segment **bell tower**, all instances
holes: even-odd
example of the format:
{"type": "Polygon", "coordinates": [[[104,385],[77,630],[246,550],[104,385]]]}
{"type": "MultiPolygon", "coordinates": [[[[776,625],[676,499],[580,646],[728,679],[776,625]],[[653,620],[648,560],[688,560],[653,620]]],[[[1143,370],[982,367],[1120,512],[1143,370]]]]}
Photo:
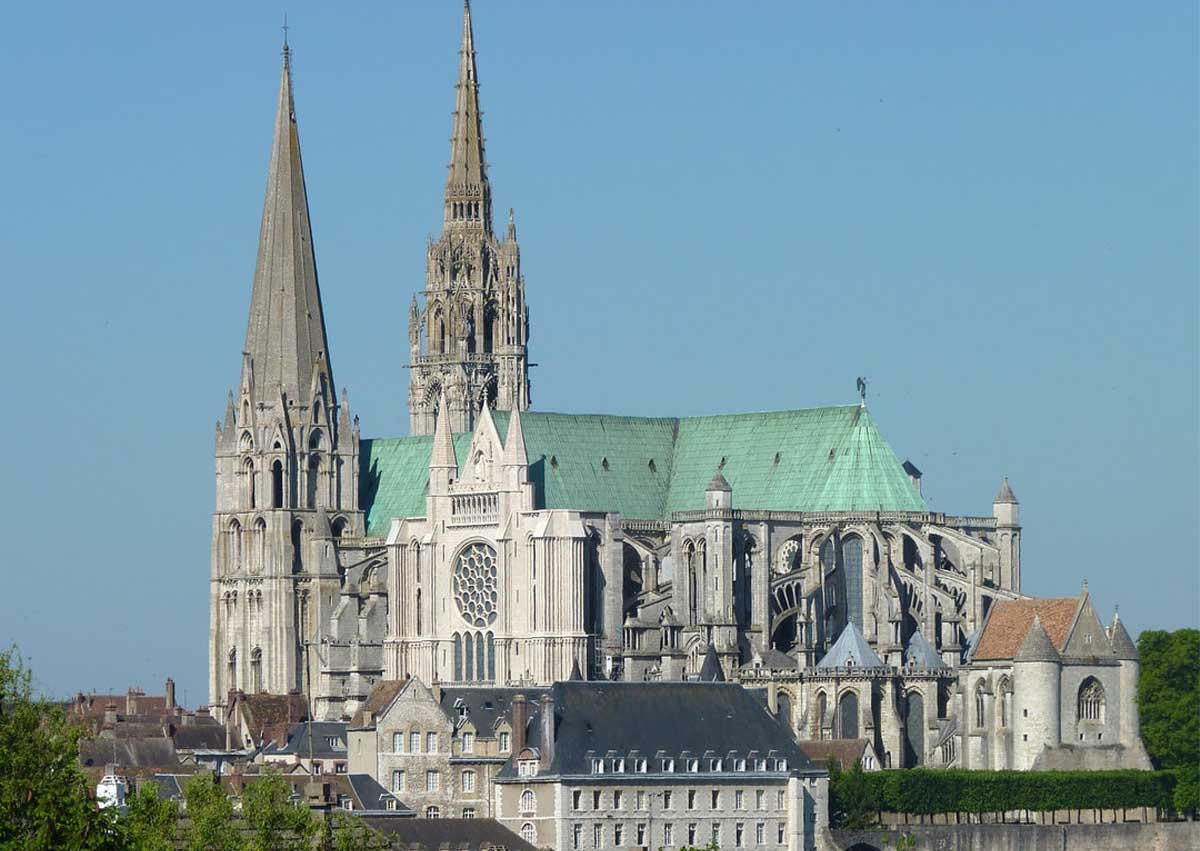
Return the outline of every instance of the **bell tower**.
{"type": "Polygon", "coordinates": [[[500,410],[526,410],[530,401],[527,346],[528,314],[513,212],[510,208],[504,239],[498,239],[493,231],[492,192],[487,172],[471,16],[469,3],[465,3],[448,178],[444,190],[443,231],[427,247],[426,288],[411,303],[409,322],[411,365],[409,393],[410,431],[414,434],[433,434],[442,393],[445,397],[453,433],[472,431],[482,404],[500,410]]]}

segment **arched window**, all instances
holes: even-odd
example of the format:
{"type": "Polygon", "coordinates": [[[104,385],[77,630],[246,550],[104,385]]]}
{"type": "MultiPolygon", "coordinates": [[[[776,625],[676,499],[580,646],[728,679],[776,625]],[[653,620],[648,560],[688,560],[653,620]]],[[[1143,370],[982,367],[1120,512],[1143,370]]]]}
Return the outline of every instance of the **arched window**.
{"type": "Polygon", "coordinates": [[[279,508],[283,507],[284,495],[284,487],[283,464],[281,460],[276,460],[272,465],[272,508],[279,508]]]}
{"type": "Polygon", "coordinates": [[[252,651],[250,664],[251,670],[251,687],[252,693],[259,693],[263,691],[262,662],[262,652],[260,648],[256,648],[252,651]]]}
{"type": "Polygon", "coordinates": [[[776,715],[781,724],[790,732],[792,731],[792,704],[790,696],[786,693],[780,692],[777,696],[777,710],[776,715]]]}
{"type": "Polygon", "coordinates": [[[239,571],[243,566],[243,530],[241,525],[236,519],[230,522],[229,531],[229,542],[228,551],[229,563],[232,568],[239,571]]]}
{"type": "Polygon", "coordinates": [[[397,753],[402,753],[404,745],[404,735],[400,732],[394,732],[392,736],[392,752],[397,753]]]}
{"type": "Polygon", "coordinates": [[[841,542],[841,562],[842,582],[847,619],[857,625],[860,629],[864,627],[862,612],[863,550],[863,541],[858,535],[846,535],[841,542]]]}
{"type": "Polygon", "coordinates": [[[430,806],[426,808],[425,815],[427,819],[436,819],[440,818],[440,810],[438,806],[430,806]]]}
{"type": "Polygon", "coordinates": [[[838,726],[839,724],[838,738],[847,739],[857,739],[859,732],[859,705],[857,693],[848,690],[839,699],[838,726]]]}
{"type": "Polygon", "coordinates": [[[536,812],[534,795],[532,790],[527,789],[522,792],[520,799],[520,812],[523,814],[531,814],[536,812]]]}
{"type": "Polygon", "coordinates": [[[264,571],[266,567],[266,544],[265,540],[266,536],[267,526],[265,519],[259,518],[255,520],[254,529],[254,536],[253,543],[254,551],[253,558],[256,571],[264,571]]]}
{"type": "Polygon", "coordinates": [[[817,717],[818,724],[817,739],[824,739],[824,730],[827,724],[827,713],[828,709],[827,702],[827,697],[824,691],[818,692],[817,706],[818,704],[817,717]]]}
{"type": "Polygon", "coordinates": [[[690,615],[689,622],[696,622],[698,609],[698,601],[697,574],[695,560],[695,547],[693,542],[689,541],[684,544],[684,556],[689,582],[689,598],[688,602],[690,615]]]}
{"type": "Polygon", "coordinates": [[[1000,695],[999,710],[1000,714],[999,723],[1001,727],[1006,727],[1010,725],[1011,712],[1012,690],[1011,684],[1007,677],[1002,677],[998,686],[1000,695]]]}
{"type": "Polygon", "coordinates": [[[237,654],[236,647],[229,649],[227,664],[228,688],[237,688],[237,654]]]}
{"type": "Polygon", "coordinates": [[[314,454],[310,456],[309,463],[307,487],[307,503],[309,508],[317,508],[318,504],[320,485],[322,464],[320,455],[314,454]]]}
{"type": "Polygon", "coordinates": [[[1105,695],[1103,687],[1095,677],[1089,677],[1081,684],[1078,696],[1077,707],[1078,721],[1084,721],[1103,722],[1105,718],[1105,695]]]}
{"type": "Polygon", "coordinates": [[[495,667],[494,634],[490,631],[486,634],[487,648],[487,675],[486,679],[490,682],[494,682],[496,678],[495,667]]]}
{"type": "Polygon", "coordinates": [[[243,472],[245,479],[245,485],[246,501],[250,509],[256,509],[256,487],[254,463],[250,458],[246,458],[243,463],[243,472]]]}
{"type": "Polygon", "coordinates": [[[332,531],[334,538],[342,538],[345,534],[349,522],[344,518],[337,518],[332,525],[332,531]]]}
{"type": "Polygon", "coordinates": [[[982,728],[985,723],[985,698],[984,685],[981,680],[976,686],[974,692],[975,724],[976,728],[982,728]]]}
{"type": "Polygon", "coordinates": [[[530,822],[527,822],[522,825],[520,832],[521,838],[526,842],[532,845],[536,845],[536,829],[534,824],[530,822]]]}
{"type": "Polygon", "coordinates": [[[463,673],[463,646],[462,637],[457,631],[453,635],[453,680],[456,682],[461,682],[463,673]]]}
{"type": "MultiPolygon", "coordinates": [[[[309,442],[309,448],[312,450],[318,450],[322,449],[323,443],[323,432],[319,429],[315,429],[310,433],[309,442]]],[[[319,416],[319,401],[314,403],[315,407],[315,411],[319,416]]]]}
{"type": "Polygon", "coordinates": [[[303,567],[303,522],[299,518],[293,521],[291,529],[291,540],[293,551],[293,572],[298,573],[302,571],[303,567]]]}
{"type": "Polygon", "coordinates": [[[419,637],[423,632],[422,598],[421,589],[417,589],[416,594],[416,633],[419,637]]]}
{"type": "Polygon", "coordinates": [[[476,680],[484,680],[486,671],[484,635],[481,633],[475,635],[475,649],[476,661],[475,668],[476,680]]]}

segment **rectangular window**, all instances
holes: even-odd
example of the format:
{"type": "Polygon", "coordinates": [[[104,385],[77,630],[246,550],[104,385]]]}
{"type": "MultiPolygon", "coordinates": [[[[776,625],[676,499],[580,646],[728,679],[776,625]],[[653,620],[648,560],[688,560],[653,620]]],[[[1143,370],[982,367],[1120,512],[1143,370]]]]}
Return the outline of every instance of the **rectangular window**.
{"type": "Polygon", "coordinates": [[[602,825],[598,823],[593,825],[593,830],[592,845],[593,849],[600,849],[602,846],[602,825]]]}
{"type": "Polygon", "coordinates": [[[673,795],[671,790],[665,790],[663,793],[663,808],[668,810],[672,809],[672,805],[673,795]]]}
{"type": "Polygon", "coordinates": [[[462,737],[462,752],[465,754],[473,754],[475,737],[473,733],[465,732],[462,737]]]}
{"type": "Polygon", "coordinates": [[[674,759],[668,759],[662,759],[662,771],[670,773],[670,772],[674,772],[674,759]]]}
{"type": "Polygon", "coordinates": [[[622,758],[612,760],[612,771],[615,773],[625,773],[625,760],[622,758]]]}
{"type": "Polygon", "coordinates": [[[438,749],[438,734],[435,732],[428,732],[426,738],[426,751],[429,753],[436,753],[438,749]]]}
{"type": "Polygon", "coordinates": [[[636,844],[641,847],[646,845],[646,824],[642,823],[638,823],[636,827],[636,844]]]}
{"type": "Polygon", "coordinates": [[[777,844],[782,845],[785,843],[785,825],[782,821],[777,824],[777,844]]]}
{"type": "Polygon", "coordinates": [[[710,765],[709,770],[715,772],[721,772],[723,769],[723,761],[719,757],[714,759],[710,759],[710,765]]]}
{"type": "Polygon", "coordinates": [[[508,752],[510,749],[510,734],[507,732],[501,732],[499,735],[499,748],[501,752],[508,752]]]}
{"type": "Polygon", "coordinates": [[[583,824],[575,823],[572,827],[572,849],[581,849],[582,840],[583,824]]]}
{"type": "Polygon", "coordinates": [[[623,794],[621,790],[613,790],[613,809],[622,809],[623,805],[623,794]]]}
{"type": "Polygon", "coordinates": [[[785,809],[785,791],[781,789],[777,791],[777,808],[781,810],[785,809]]]}
{"type": "Polygon", "coordinates": [[[591,766],[592,774],[603,774],[603,759],[597,758],[593,758],[591,761],[591,766]]]}
{"type": "Polygon", "coordinates": [[[411,732],[409,738],[409,752],[415,754],[420,753],[420,733],[416,732],[411,732]]]}
{"type": "Polygon", "coordinates": [[[396,792],[401,792],[405,791],[405,770],[393,770],[392,775],[392,790],[396,792]]]}
{"type": "Polygon", "coordinates": [[[721,826],[719,822],[713,822],[711,825],[711,842],[719,847],[721,838],[721,826]]]}
{"type": "Polygon", "coordinates": [[[340,761],[335,763],[335,774],[347,774],[347,767],[346,763],[340,761]]]}
{"type": "Polygon", "coordinates": [[[689,823],[687,827],[687,839],[688,845],[694,846],[697,841],[698,825],[695,823],[689,823]]]}
{"type": "Polygon", "coordinates": [[[635,808],[638,810],[644,810],[646,807],[646,793],[642,790],[638,790],[636,793],[636,803],[635,808]]]}
{"type": "Polygon", "coordinates": [[[462,792],[475,792],[475,772],[472,770],[464,770],[461,775],[462,787],[462,792]]]}
{"type": "Polygon", "coordinates": [[[744,809],[744,791],[739,789],[735,791],[735,802],[734,806],[735,810],[740,810],[744,809]]]}
{"type": "Polygon", "coordinates": [[[739,848],[744,847],[744,823],[738,822],[735,826],[735,847],[739,848]]]}
{"type": "Polygon", "coordinates": [[[756,845],[764,845],[766,840],[765,838],[766,832],[765,824],[761,822],[756,824],[755,831],[756,845]]]}
{"type": "Polygon", "coordinates": [[[312,764],[312,771],[313,775],[321,775],[323,772],[323,763],[320,761],[314,761],[312,764]]]}
{"type": "Polygon", "coordinates": [[[403,740],[404,738],[402,733],[397,732],[392,735],[392,751],[398,753],[403,752],[403,740]]]}
{"type": "Polygon", "coordinates": [[[622,846],[624,842],[624,827],[622,824],[618,823],[613,826],[614,841],[614,845],[618,847],[622,846]]]}
{"type": "Polygon", "coordinates": [[[581,809],[581,798],[582,794],[580,790],[573,790],[572,795],[572,803],[573,809],[577,811],[581,809]]]}
{"type": "Polygon", "coordinates": [[[635,770],[639,773],[647,773],[648,769],[648,759],[641,758],[636,760],[636,765],[635,770]]]}
{"type": "Polygon", "coordinates": [[[711,791],[711,809],[716,810],[720,810],[720,791],[715,789],[711,791]]]}
{"type": "Polygon", "coordinates": [[[673,833],[673,825],[667,822],[663,827],[663,844],[669,847],[674,844],[673,833]]]}
{"type": "Polygon", "coordinates": [[[765,791],[761,789],[755,790],[755,801],[756,809],[762,810],[765,806],[765,791]]]}
{"type": "Polygon", "coordinates": [[[440,786],[440,775],[438,771],[434,770],[428,770],[426,773],[426,792],[435,792],[439,790],[440,786]]]}
{"type": "Polygon", "coordinates": [[[688,759],[686,765],[687,771],[690,773],[695,773],[699,772],[699,759],[688,759]]]}
{"type": "Polygon", "coordinates": [[[687,810],[693,810],[696,808],[696,790],[688,790],[687,795],[687,810]]]}
{"type": "Polygon", "coordinates": [[[462,818],[467,819],[472,819],[476,817],[476,812],[475,808],[471,807],[465,807],[462,811],[462,818]]]}

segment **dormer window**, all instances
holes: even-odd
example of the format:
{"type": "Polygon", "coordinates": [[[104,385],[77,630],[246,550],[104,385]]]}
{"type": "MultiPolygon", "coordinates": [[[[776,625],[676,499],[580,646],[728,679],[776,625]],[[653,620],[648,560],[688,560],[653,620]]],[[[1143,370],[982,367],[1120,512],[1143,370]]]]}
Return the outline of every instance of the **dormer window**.
{"type": "Polygon", "coordinates": [[[735,762],[735,770],[743,772],[747,770],[747,763],[745,759],[736,759],[735,762]]]}
{"type": "Polygon", "coordinates": [[[518,764],[518,775],[522,777],[529,777],[536,776],[538,772],[538,760],[520,760],[518,764]]]}
{"type": "Polygon", "coordinates": [[[591,761],[591,774],[604,774],[604,763],[603,759],[597,758],[593,758],[591,761]]]}
{"type": "Polygon", "coordinates": [[[648,767],[648,759],[640,758],[635,761],[635,771],[638,773],[647,773],[648,767]]]}
{"type": "Polygon", "coordinates": [[[761,758],[756,760],[755,767],[756,765],[756,770],[761,772],[766,771],[767,767],[767,763],[766,759],[761,758]]]}
{"type": "Polygon", "coordinates": [[[777,759],[776,766],[777,770],[782,771],[788,770],[788,764],[786,759],[777,759]]]}
{"type": "Polygon", "coordinates": [[[500,732],[498,737],[499,743],[499,749],[502,753],[506,753],[510,751],[510,734],[507,732],[500,732]]]}
{"type": "Polygon", "coordinates": [[[688,773],[695,773],[699,772],[700,766],[699,760],[694,758],[689,758],[686,762],[686,768],[688,773]]]}
{"type": "Polygon", "coordinates": [[[662,768],[663,772],[671,773],[675,771],[675,762],[673,758],[664,758],[662,761],[662,768]]]}
{"type": "Polygon", "coordinates": [[[710,760],[710,771],[717,772],[723,771],[723,760],[719,758],[715,758],[710,760]]]}
{"type": "Polygon", "coordinates": [[[612,771],[615,773],[625,773],[625,760],[622,758],[617,758],[612,760],[612,771]]]}

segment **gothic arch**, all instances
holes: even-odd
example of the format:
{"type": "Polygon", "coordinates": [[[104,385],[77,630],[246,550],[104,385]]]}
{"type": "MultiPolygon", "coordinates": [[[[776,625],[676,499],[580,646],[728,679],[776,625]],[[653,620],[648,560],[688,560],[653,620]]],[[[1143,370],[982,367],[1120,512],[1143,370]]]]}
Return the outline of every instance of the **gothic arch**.
{"type": "Polygon", "coordinates": [[[838,696],[837,711],[837,738],[844,739],[859,739],[859,696],[857,691],[853,689],[846,689],[838,696]]]}
{"type": "Polygon", "coordinates": [[[1083,722],[1104,723],[1106,712],[1106,697],[1104,687],[1096,677],[1090,676],[1083,680],[1077,694],[1077,720],[1083,722]]]}

